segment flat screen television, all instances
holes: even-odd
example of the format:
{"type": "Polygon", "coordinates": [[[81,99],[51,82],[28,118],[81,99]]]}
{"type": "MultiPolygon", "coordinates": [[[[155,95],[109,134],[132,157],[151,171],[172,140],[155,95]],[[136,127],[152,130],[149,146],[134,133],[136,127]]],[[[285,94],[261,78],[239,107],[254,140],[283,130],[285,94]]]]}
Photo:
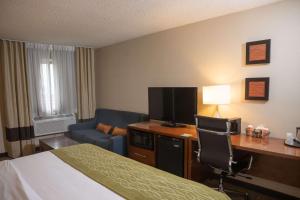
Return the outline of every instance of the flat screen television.
{"type": "Polygon", "coordinates": [[[182,124],[195,124],[195,114],[197,114],[197,87],[148,87],[148,93],[149,113],[150,119],[165,121],[163,125],[172,127],[185,126],[182,124]]]}

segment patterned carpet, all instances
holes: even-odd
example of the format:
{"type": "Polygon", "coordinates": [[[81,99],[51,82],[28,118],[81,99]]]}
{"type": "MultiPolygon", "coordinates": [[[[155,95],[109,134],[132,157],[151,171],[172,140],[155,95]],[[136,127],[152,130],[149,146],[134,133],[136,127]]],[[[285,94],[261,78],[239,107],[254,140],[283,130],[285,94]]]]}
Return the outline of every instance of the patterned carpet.
{"type": "Polygon", "coordinates": [[[6,157],[0,157],[0,161],[5,160],[10,160],[12,158],[6,157]]]}
{"type": "MultiPolygon", "coordinates": [[[[255,188],[244,184],[236,183],[231,182],[233,181],[227,182],[225,180],[224,185],[224,189],[233,190],[235,191],[246,192],[249,194],[249,200],[290,200],[288,199],[294,200],[295,198],[284,196],[275,192],[270,191],[262,189],[263,188],[255,188]]],[[[208,179],[206,180],[205,180],[204,184],[210,187],[214,188],[218,186],[218,181],[220,180],[214,179],[208,179]]],[[[239,196],[229,195],[232,199],[233,200],[244,200],[243,196],[239,196]]]]}

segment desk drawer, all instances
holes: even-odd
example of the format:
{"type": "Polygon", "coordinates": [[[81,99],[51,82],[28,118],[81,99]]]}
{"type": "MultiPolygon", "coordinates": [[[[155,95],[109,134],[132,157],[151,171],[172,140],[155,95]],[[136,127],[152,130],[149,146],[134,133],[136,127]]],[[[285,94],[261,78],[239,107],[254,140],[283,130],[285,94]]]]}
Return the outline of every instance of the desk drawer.
{"type": "Polygon", "coordinates": [[[154,151],[149,150],[136,147],[132,146],[129,146],[128,151],[129,155],[129,159],[130,158],[143,163],[149,165],[156,167],[155,166],[155,156],[154,151]]]}

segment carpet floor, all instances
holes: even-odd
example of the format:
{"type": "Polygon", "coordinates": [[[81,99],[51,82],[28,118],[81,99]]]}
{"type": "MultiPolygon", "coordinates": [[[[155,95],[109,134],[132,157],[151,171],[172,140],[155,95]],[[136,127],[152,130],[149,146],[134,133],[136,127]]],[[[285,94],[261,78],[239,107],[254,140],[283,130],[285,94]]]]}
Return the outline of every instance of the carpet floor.
{"type": "Polygon", "coordinates": [[[11,160],[11,158],[7,157],[0,157],[0,161],[7,160],[11,160]]]}
{"type": "MultiPolygon", "coordinates": [[[[237,191],[245,193],[247,192],[248,194],[248,200],[287,200],[291,199],[292,200],[297,199],[291,197],[276,193],[276,192],[271,191],[260,188],[248,186],[246,184],[242,184],[237,182],[235,183],[231,181],[224,181],[223,185],[225,189],[237,191]]],[[[209,179],[205,180],[203,184],[204,184],[210,187],[214,188],[218,187],[218,179],[209,179]]],[[[244,200],[244,196],[229,194],[230,198],[232,198],[232,200],[244,200]]]]}

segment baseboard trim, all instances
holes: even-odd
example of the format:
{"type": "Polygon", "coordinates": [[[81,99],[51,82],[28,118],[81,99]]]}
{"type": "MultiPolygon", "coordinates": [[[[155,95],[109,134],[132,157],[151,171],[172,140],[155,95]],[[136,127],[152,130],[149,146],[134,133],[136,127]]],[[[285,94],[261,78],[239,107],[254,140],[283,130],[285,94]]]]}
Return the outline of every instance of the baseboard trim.
{"type": "Polygon", "coordinates": [[[8,157],[8,153],[6,152],[2,153],[0,153],[0,157],[8,157]]]}

